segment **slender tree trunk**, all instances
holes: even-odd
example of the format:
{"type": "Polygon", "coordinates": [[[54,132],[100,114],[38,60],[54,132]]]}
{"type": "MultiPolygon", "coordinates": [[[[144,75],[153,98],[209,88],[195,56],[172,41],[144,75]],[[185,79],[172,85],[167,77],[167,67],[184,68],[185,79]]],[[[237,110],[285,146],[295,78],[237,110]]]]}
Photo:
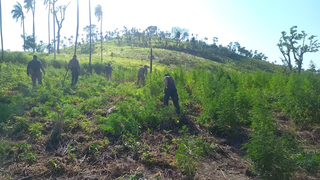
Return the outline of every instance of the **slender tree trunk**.
{"type": "Polygon", "coordinates": [[[4,54],[3,45],[3,41],[2,26],[2,11],[1,0],[0,1],[0,28],[1,42],[2,55],[2,59],[1,62],[4,62],[4,54]]]}
{"type": "Polygon", "coordinates": [[[57,46],[57,54],[60,54],[60,47],[59,49],[60,43],[60,32],[61,28],[59,24],[58,26],[57,39],[58,39],[57,46]]]}
{"type": "Polygon", "coordinates": [[[33,53],[35,53],[36,44],[35,41],[35,0],[32,2],[34,2],[33,13],[33,38],[34,42],[33,47],[34,45],[33,49],[33,53]]]}
{"type": "Polygon", "coordinates": [[[75,48],[74,55],[76,55],[77,51],[77,45],[78,37],[79,23],[79,0],[77,0],[77,26],[76,35],[75,48]]]}
{"type": "Polygon", "coordinates": [[[25,50],[25,31],[24,18],[22,19],[23,23],[23,30],[24,44],[24,52],[25,50]]]}
{"type": "Polygon", "coordinates": [[[91,0],[89,0],[89,17],[90,31],[90,49],[89,64],[89,70],[92,75],[91,64],[91,57],[92,49],[91,51],[92,46],[91,48],[92,35],[91,28],[92,30],[91,25],[91,0]]]}
{"type": "Polygon", "coordinates": [[[302,58],[298,58],[300,59],[298,62],[298,73],[300,74],[302,67],[302,63],[303,59],[302,58]]]}
{"type": "Polygon", "coordinates": [[[100,30],[101,34],[100,32],[101,36],[101,64],[103,61],[103,53],[102,55],[103,51],[103,44],[102,31],[102,18],[103,18],[101,15],[101,26],[100,30]]]}
{"type": "Polygon", "coordinates": [[[52,8],[53,12],[53,32],[54,32],[53,36],[54,50],[53,48],[54,52],[54,60],[56,60],[56,50],[55,35],[55,1],[57,0],[53,0],[53,10],[52,8]]]}
{"type": "Polygon", "coordinates": [[[51,6],[50,8],[51,4],[52,3],[48,2],[49,3],[48,12],[48,52],[50,55],[50,10],[51,6]]]}

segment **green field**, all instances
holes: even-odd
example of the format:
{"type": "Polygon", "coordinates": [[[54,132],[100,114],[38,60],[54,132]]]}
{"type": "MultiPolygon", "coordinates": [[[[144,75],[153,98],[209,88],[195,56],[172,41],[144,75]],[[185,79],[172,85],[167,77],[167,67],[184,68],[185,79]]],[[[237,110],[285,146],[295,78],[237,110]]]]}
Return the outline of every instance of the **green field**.
{"type": "Polygon", "coordinates": [[[78,49],[81,71],[78,84],[72,87],[70,72],[64,82],[67,62],[72,58],[73,48],[66,48],[53,61],[53,54],[36,54],[45,66],[46,74],[43,78],[43,85],[32,88],[31,78],[26,75],[26,63],[32,59],[32,53],[12,52],[5,52],[5,62],[1,63],[0,78],[0,179],[56,179],[204,179],[247,179],[254,178],[280,180],[291,179],[319,179],[320,159],[318,148],[320,137],[319,121],[320,117],[320,75],[305,71],[300,74],[285,75],[281,66],[250,58],[238,56],[237,60],[227,57],[216,55],[222,62],[217,62],[183,52],[174,51],[157,48],[153,49],[154,61],[152,74],[148,73],[145,86],[136,86],[138,68],[144,65],[150,65],[150,49],[130,46],[118,46],[112,41],[104,44],[103,60],[101,64],[99,44],[92,57],[93,74],[88,73],[89,54],[81,54],[81,45],[78,49]],[[169,107],[163,107],[162,102],[164,85],[162,76],[168,72],[174,79],[177,86],[182,114],[177,116],[171,101],[169,107]],[[107,81],[103,73],[103,67],[110,62],[114,69],[111,82],[107,81]]]}

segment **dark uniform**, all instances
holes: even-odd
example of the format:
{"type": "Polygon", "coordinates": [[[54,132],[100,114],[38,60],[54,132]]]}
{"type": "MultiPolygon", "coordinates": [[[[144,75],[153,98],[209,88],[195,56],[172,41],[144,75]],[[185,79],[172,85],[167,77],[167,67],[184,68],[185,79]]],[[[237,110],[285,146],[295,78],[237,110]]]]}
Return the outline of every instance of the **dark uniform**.
{"type": "Polygon", "coordinates": [[[105,71],[107,80],[112,80],[112,76],[111,76],[113,68],[112,68],[110,64],[109,64],[105,67],[105,71]]]}
{"type": "Polygon", "coordinates": [[[171,97],[175,107],[178,114],[180,114],[179,98],[177,93],[177,89],[175,83],[175,82],[172,77],[171,78],[169,74],[165,74],[164,79],[165,86],[164,95],[164,101],[163,99],[164,106],[168,106],[169,97],[171,97]]]}
{"type": "Polygon", "coordinates": [[[77,83],[79,74],[80,74],[80,66],[79,62],[76,58],[76,54],[75,56],[74,54],[73,59],[72,58],[69,62],[68,68],[71,70],[72,74],[72,85],[77,83]]]}
{"type": "Polygon", "coordinates": [[[37,86],[36,85],[36,81],[38,78],[38,84],[42,84],[42,74],[40,70],[41,69],[45,76],[45,71],[41,62],[42,61],[37,60],[37,56],[35,54],[33,57],[33,60],[30,61],[27,66],[27,75],[31,75],[32,80],[33,84],[33,87],[37,86]]]}
{"type": "Polygon", "coordinates": [[[138,86],[141,79],[143,83],[144,86],[145,84],[145,75],[147,75],[147,71],[148,71],[146,64],[145,66],[139,68],[138,73],[138,79],[137,84],[138,86]]]}

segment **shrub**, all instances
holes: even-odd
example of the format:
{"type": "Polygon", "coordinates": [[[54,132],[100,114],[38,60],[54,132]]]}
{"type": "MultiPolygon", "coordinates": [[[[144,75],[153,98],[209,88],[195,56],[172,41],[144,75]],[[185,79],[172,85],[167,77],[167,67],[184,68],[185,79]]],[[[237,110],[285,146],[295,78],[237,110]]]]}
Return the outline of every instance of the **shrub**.
{"type": "Polygon", "coordinates": [[[34,139],[38,139],[41,135],[41,132],[43,128],[42,124],[40,123],[34,123],[36,124],[32,124],[29,126],[29,130],[31,134],[36,138],[34,139]]]}
{"type": "Polygon", "coordinates": [[[178,145],[178,149],[176,151],[176,155],[175,157],[178,161],[178,166],[183,169],[183,173],[187,176],[192,178],[195,174],[197,169],[197,163],[201,161],[205,155],[213,155],[213,147],[214,149],[213,143],[210,143],[202,140],[201,138],[193,136],[188,136],[187,134],[188,128],[185,126],[183,126],[182,130],[179,131],[182,135],[181,139],[173,139],[174,143],[178,145]]]}
{"type": "Polygon", "coordinates": [[[307,172],[315,174],[316,173],[320,170],[320,156],[319,152],[315,151],[313,152],[303,152],[296,155],[297,165],[305,169],[307,172]]]}
{"type": "Polygon", "coordinates": [[[5,141],[0,141],[0,158],[6,157],[5,156],[5,154],[8,153],[9,149],[10,151],[10,146],[9,142],[5,141]]]}
{"type": "Polygon", "coordinates": [[[252,167],[255,173],[262,179],[282,180],[291,179],[293,173],[295,169],[295,161],[293,158],[293,154],[297,152],[298,146],[295,139],[287,135],[284,135],[280,138],[276,137],[275,132],[275,127],[273,126],[273,122],[272,113],[265,106],[257,105],[254,108],[254,115],[253,120],[252,127],[254,131],[250,135],[250,141],[243,146],[247,149],[246,159],[247,157],[253,162],[252,167]]]}

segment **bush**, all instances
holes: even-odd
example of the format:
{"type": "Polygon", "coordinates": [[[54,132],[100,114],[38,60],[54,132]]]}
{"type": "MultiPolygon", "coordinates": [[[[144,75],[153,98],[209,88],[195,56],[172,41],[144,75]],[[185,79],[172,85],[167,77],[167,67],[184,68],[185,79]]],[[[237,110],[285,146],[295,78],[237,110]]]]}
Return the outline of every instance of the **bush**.
{"type": "Polygon", "coordinates": [[[253,162],[252,167],[255,173],[258,174],[261,179],[270,180],[268,179],[277,180],[290,180],[295,169],[295,160],[292,155],[297,152],[298,146],[295,139],[285,134],[280,138],[275,136],[275,127],[273,126],[273,122],[272,113],[265,106],[259,105],[254,106],[254,114],[252,126],[253,131],[250,135],[250,141],[243,146],[247,149],[246,159],[247,157],[253,162]]]}
{"type": "Polygon", "coordinates": [[[6,157],[5,156],[5,154],[8,153],[9,149],[10,151],[10,146],[9,142],[5,141],[0,141],[0,158],[6,157]]]}
{"type": "Polygon", "coordinates": [[[320,154],[316,151],[312,152],[303,152],[296,155],[297,165],[305,169],[307,172],[315,174],[316,173],[320,170],[320,154]]]}

